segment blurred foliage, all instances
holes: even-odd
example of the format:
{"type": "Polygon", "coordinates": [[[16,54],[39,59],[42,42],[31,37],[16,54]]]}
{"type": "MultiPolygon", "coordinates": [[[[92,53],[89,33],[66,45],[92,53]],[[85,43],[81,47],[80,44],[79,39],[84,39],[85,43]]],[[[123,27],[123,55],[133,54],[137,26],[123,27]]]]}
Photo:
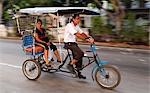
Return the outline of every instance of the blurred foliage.
{"type": "Polygon", "coordinates": [[[122,0],[121,1],[125,3],[123,4],[127,7],[125,8],[130,8],[131,6],[131,4],[132,0],[122,0]]]}
{"type": "Polygon", "coordinates": [[[122,36],[123,41],[127,41],[131,44],[143,44],[148,45],[148,37],[149,33],[147,29],[148,29],[148,25],[147,28],[146,28],[144,24],[139,26],[137,23],[137,20],[135,18],[135,14],[130,12],[128,13],[127,14],[125,18],[126,21],[127,19],[126,23],[127,21],[126,27],[125,25],[123,31],[120,32],[121,38],[122,36]]]}
{"type": "Polygon", "coordinates": [[[105,19],[104,21],[103,18],[99,16],[93,16],[92,19],[92,34],[107,34],[105,33],[110,34],[112,34],[112,27],[113,26],[109,25],[104,24],[105,19]]]}
{"type": "Polygon", "coordinates": [[[10,21],[11,16],[10,18],[9,11],[12,10],[13,10],[13,12],[21,8],[33,7],[37,7],[44,6],[44,7],[48,6],[52,6],[59,7],[63,6],[62,3],[56,2],[59,0],[4,0],[3,5],[3,20],[5,24],[9,19],[10,21]]]}
{"type": "MultiPolygon", "coordinates": [[[[149,34],[145,27],[141,25],[140,26],[136,24],[136,22],[135,15],[132,13],[127,13],[125,18],[123,27],[122,31],[118,32],[112,31],[113,28],[114,30],[114,26],[110,24],[105,24],[105,21],[103,17],[97,16],[92,17],[92,24],[91,33],[97,41],[104,41],[121,42],[126,42],[132,44],[143,44],[148,45],[148,34],[149,34]]],[[[66,0],[4,0],[3,5],[3,16],[4,22],[5,22],[9,21],[11,17],[9,16],[8,9],[11,9],[16,10],[20,8],[34,7],[38,7],[42,6],[47,7],[45,6],[51,7],[49,6],[58,7],[65,6],[66,2],[66,0]]],[[[76,6],[80,7],[81,6],[98,7],[96,3],[93,2],[93,0],[70,0],[69,6],[76,6]]],[[[120,0],[123,1],[127,8],[130,7],[131,3],[132,0],[120,0]]],[[[138,0],[141,1],[143,0],[138,0]]],[[[100,1],[102,0],[98,0],[100,1]]]]}
{"type": "Polygon", "coordinates": [[[103,41],[120,42],[125,42],[129,44],[138,44],[149,45],[149,41],[148,38],[149,40],[148,36],[149,38],[148,26],[145,27],[144,25],[140,25],[140,27],[137,23],[137,20],[135,18],[135,14],[131,13],[127,13],[125,19],[124,18],[124,23],[123,30],[119,32],[116,32],[112,30],[113,28],[114,27],[109,24],[104,24],[103,18],[98,16],[92,18],[92,24],[91,33],[94,37],[96,40],[97,41],[103,41]]]}

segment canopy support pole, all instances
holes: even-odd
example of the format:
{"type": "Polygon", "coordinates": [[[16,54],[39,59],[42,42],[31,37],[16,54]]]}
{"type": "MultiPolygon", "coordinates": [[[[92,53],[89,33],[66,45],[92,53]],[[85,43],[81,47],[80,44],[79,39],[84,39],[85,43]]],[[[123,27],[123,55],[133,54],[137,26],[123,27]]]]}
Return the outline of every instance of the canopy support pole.
{"type": "Polygon", "coordinates": [[[61,43],[59,30],[59,13],[57,11],[57,32],[58,36],[57,34],[58,39],[59,51],[61,60],[62,62],[62,52],[61,43]]]}

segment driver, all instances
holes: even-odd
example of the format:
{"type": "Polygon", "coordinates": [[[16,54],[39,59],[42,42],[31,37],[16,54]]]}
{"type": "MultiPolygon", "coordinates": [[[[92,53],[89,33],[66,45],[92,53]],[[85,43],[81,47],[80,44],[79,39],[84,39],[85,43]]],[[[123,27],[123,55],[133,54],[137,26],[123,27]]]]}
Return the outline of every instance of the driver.
{"type": "Polygon", "coordinates": [[[91,37],[87,35],[80,29],[79,25],[78,25],[80,21],[80,17],[79,14],[74,14],[72,17],[71,22],[67,24],[65,28],[64,39],[64,43],[66,48],[71,50],[73,55],[73,59],[72,60],[67,66],[68,70],[73,74],[75,74],[75,71],[73,66],[75,63],[77,70],[77,74],[79,78],[86,79],[86,77],[82,75],[80,71],[82,67],[82,58],[84,55],[83,51],[81,50],[76,42],[76,37],[80,38],[89,42],[89,43],[93,43],[94,41],[95,40],[91,37]]]}

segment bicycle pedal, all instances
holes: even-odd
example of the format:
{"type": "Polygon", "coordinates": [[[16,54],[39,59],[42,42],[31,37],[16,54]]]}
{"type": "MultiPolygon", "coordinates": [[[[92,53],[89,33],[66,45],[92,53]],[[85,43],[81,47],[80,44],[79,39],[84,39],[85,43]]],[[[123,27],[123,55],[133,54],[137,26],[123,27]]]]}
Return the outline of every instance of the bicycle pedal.
{"type": "Polygon", "coordinates": [[[44,69],[49,69],[47,70],[52,69],[54,68],[51,66],[46,66],[46,64],[45,64],[41,67],[44,69]]]}

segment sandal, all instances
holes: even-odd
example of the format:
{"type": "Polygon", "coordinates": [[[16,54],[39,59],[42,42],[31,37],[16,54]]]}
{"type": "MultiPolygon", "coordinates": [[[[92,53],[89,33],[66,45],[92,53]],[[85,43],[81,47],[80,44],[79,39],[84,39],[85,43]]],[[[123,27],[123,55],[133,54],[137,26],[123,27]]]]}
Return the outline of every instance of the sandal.
{"type": "Polygon", "coordinates": [[[52,65],[49,63],[45,65],[48,67],[50,67],[52,65]]]}
{"type": "Polygon", "coordinates": [[[44,65],[48,68],[53,68],[51,63],[49,63],[44,65]]]}

